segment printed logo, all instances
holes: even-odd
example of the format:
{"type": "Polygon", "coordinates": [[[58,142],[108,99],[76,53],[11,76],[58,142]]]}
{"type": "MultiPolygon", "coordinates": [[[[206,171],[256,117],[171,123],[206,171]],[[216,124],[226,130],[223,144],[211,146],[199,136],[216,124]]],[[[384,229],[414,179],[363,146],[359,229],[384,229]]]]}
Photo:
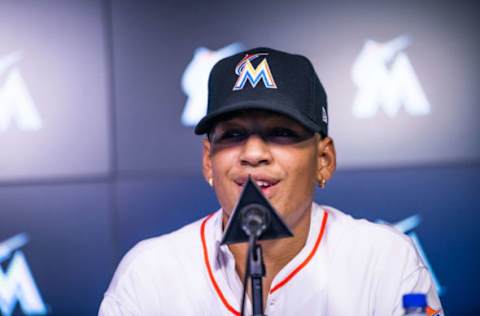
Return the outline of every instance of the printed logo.
{"type": "Polygon", "coordinates": [[[187,99],[181,118],[181,122],[187,126],[195,126],[201,118],[207,113],[208,93],[208,79],[212,68],[219,60],[237,53],[244,49],[243,45],[237,43],[233,43],[217,51],[213,51],[203,47],[197,48],[194,53],[194,55],[183,74],[181,83],[183,91],[187,95],[187,99]]]}
{"type": "Polygon", "coordinates": [[[4,270],[0,265],[0,309],[1,315],[7,316],[11,316],[15,309],[16,303],[18,302],[22,311],[25,315],[43,315],[47,314],[47,309],[40,295],[23,252],[17,249],[28,243],[28,238],[26,234],[20,234],[0,243],[0,264],[11,257],[8,267],[4,270]]]}
{"type": "Polygon", "coordinates": [[[391,225],[398,230],[403,233],[404,233],[410,237],[414,244],[423,261],[430,272],[437,292],[440,297],[444,293],[445,289],[440,283],[433,270],[417,235],[413,230],[420,225],[421,221],[421,216],[417,214],[418,215],[413,215],[392,225],[386,222],[381,220],[377,220],[377,223],[391,225]]]}
{"type": "Polygon", "coordinates": [[[21,74],[19,69],[16,65],[21,59],[21,53],[16,52],[0,59],[0,131],[5,131],[15,123],[20,131],[32,131],[39,130],[42,126],[42,121],[28,90],[25,82],[21,74]]]}
{"type": "Polygon", "coordinates": [[[407,55],[403,52],[411,43],[409,36],[401,36],[386,43],[379,43],[372,40],[367,40],[362,50],[354,63],[352,71],[352,79],[358,90],[354,99],[353,110],[353,115],[358,118],[366,118],[373,117],[381,107],[388,117],[395,117],[403,105],[405,112],[413,116],[424,115],[431,113],[431,108],[423,90],[407,55]]]}
{"type": "Polygon", "coordinates": [[[325,107],[322,107],[322,121],[326,124],[328,124],[328,117],[327,112],[325,107]]]}
{"type": "Polygon", "coordinates": [[[266,88],[276,89],[277,87],[272,75],[271,71],[266,58],[261,61],[255,69],[251,62],[259,57],[269,55],[266,53],[257,53],[259,54],[246,55],[235,68],[235,73],[239,76],[233,88],[234,92],[235,91],[243,89],[248,80],[254,89],[261,80],[266,88]]]}

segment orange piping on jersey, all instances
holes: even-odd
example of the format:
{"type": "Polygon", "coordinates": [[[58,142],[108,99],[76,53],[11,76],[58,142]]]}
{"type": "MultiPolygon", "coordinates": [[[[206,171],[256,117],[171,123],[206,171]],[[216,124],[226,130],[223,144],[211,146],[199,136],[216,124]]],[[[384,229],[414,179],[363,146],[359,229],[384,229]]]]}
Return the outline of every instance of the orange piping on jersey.
{"type": "Polygon", "coordinates": [[[202,222],[201,227],[201,238],[202,244],[205,263],[205,264],[207,268],[208,274],[211,281],[217,294],[222,302],[225,306],[231,313],[235,315],[240,316],[240,312],[236,311],[227,301],[223,294],[214,277],[212,271],[209,261],[208,254],[205,237],[205,228],[206,222],[215,214],[213,213],[206,217],[206,219],[202,222]]]}
{"type": "Polygon", "coordinates": [[[289,281],[302,269],[306,266],[313,257],[315,254],[318,248],[323,236],[328,217],[328,214],[325,210],[322,222],[320,231],[317,239],[315,243],[314,247],[306,259],[295,269],[281,281],[270,289],[270,294],[276,291],[283,286],[289,281]]]}

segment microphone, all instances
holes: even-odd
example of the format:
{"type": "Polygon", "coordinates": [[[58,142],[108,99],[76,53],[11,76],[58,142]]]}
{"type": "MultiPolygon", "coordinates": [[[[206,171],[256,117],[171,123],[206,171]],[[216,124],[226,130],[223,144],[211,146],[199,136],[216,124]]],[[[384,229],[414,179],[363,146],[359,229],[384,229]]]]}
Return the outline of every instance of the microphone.
{"type": "Polygon", "coordinates": [[[293,234],[285,223],[262,193],[250,176],[245,185],[242,193],[226,226],[221,244],[231,244],[245,242],[249,242],[250,238],[258,240],[278,239],[293,236],[293,234]]]}
{"type": "Polygon", "coordinates": [[[262,234],[270,225],[271,217],[268,209],[262,205],[257,203],[253,203],[247,205],[240,210],[242,224],[241,225],[243,231],[250,237],[259,238],[262,234]]]}

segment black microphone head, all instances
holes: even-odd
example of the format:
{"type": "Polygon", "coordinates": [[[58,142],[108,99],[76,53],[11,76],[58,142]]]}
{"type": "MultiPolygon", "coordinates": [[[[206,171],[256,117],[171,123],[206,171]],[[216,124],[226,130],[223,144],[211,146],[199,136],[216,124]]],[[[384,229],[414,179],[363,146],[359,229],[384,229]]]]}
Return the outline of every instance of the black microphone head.
{"type": "Polygon", "coordinates": [[[243,207],[240,211],[241,215],[242,223],[242,228],[245,233],[249,236],[253,235],[257,238],[269,227],[271,218],[268,209],[262,205],[257,203],[253,203],[243,207]]]}
{"type": "Polygon", "coordinates": [[[258,240],[276,239],[288,237],[292,237],[293,234],[257,186],[253,180],[249,177],[244,187],[241,195],[227,224],[222,240],[221,244],[230,244],[250,241],[248,236],[253,233],[257,235],[258,240]]]}

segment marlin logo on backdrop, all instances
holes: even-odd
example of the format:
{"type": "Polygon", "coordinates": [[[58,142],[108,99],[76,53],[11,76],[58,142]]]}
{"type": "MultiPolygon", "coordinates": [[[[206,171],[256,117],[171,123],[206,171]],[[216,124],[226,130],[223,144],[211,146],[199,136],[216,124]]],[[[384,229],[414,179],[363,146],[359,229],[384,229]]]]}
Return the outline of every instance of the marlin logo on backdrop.
{"type": "Polygon", "coordinates": [[[352,79],[357,88],[357,92],[353,104],[353,115],[358,118],[366,118],[373,117],[381,108],[388,117],[395,117],[403,106],[406,113],[414,116],[430,114],[431,108],[429,103],[418,79],[408,57],[404,51],[411,43],[410,37],[404,35],[385,43],[381,43],[371,40],[367,40],[359,55],[354,63],[352,71],[352,79]]]}
{"type": "Polygon", "coordinates": [[[16,124],[19,130],[26,131],[34,131],[39,130],[42,126],[42,121],[28,90],[24,80],[17,65],[22,58],[21,53],[16,52],[0,58],[0,132],[8,130],[12,125],[16,124]]]}
{"type": "Polygon", "coordinates": [[[0,263],[4,262],[11,257],[11,259],[5,271],[0,265],[0,311],[2,316],[11,316],[15,309],[16,303],[18,302],[22,311],[25,315],[43,315],[47,314],[47,309],[45,304],[42,299],[27,262],[25,256],[22,251],[18,249],[28,243],[28,236],[25,234],[19,234],[0,243],[0,263]]]}
{"type": "Polygon", "coordinates": [[[246,55],[238,64],[235,69],[235,73],[239,76],[233,88],[234,91],[243,89],[248,80],[254,89],[261,80],[266,88],[271,88],[276,89],[277,87],[272,75],[271,71],[266,58],[261,61],[255,69],[251,62],[261,56],[267,56],[267,53],[259,53],[251,55],[246,55]]]}
{"type": "Polygon", "coordinates": [[[237,53],[244,49],[243,45],[239,43],[233,43],[216,51],[210,50],[204,47],[197,48],[194,53],[193,59],[191,60],[183,74],[181,83],[183,91],[187,95],[187,99],[181,118],[182,123],[187,126],[195,126],[201,118],[207,113],[208,93],[208,79],[210,72],[213,67],[219,60],[237,53]]]}
{"type": "Polygon", "coordinates": [[[444,294],[445,289],[440,283],[434,272],[430,263],[423,248],[417,235],[413,230],[420,225],[421,221],[421,216],[417,214],[409,217],[398,222],[394,224],[390,224],[382,220],[377,220],[377,223],[386,224],[392,226],[401,232],[409,236],[413,242],[417,250],[426,266],[430,272],[437,292],[440,296],[444,294]]]}

